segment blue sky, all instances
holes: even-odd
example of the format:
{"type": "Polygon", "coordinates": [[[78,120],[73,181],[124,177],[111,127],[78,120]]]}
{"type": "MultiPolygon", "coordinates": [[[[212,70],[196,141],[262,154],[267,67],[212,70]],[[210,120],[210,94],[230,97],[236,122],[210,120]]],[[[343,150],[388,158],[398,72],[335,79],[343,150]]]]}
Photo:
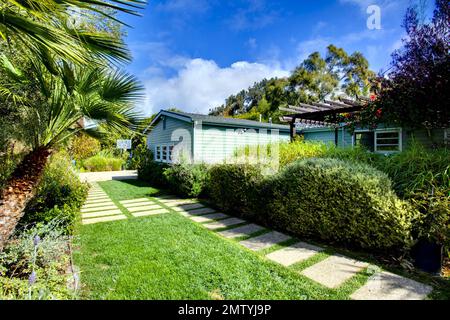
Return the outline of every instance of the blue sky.
{"type": "Polygon", "coordinates": [[[211,108],[220,105],[226,97],[266,77],[285,76],[313,51],[323,52],[330,43],[342,47],[348,52],[360,51],[365,55],[374,71],[388,68],[392,51],[400,47],[404,32],[401,26],[405,11],[412,0],[239,0],[231,1],[209,0],[150,0],[142,17],[121,16],[123,20],[134,27],[127,30],[127,41],[135,60],[126,68],[137,76],[146,86],[146,98],[140,107],[147,115],[169,107],[176,107],[185,111],[205,113],[211,108]],[[369,16],[366,11],[368,6],[375,4],[381,8],[381,30],[369,30],[366,23],[369,16]]]}

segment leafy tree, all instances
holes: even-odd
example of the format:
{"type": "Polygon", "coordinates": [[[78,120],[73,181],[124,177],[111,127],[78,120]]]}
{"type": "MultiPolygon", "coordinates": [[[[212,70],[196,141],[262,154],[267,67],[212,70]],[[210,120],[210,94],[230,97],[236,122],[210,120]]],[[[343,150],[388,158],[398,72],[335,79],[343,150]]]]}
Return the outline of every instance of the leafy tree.
{"type": "Polygon", "coordinates": [[[449,94],[450,64],[449,54],[450,50],[450,8],[447,0],[437,0],[432,20],[428,23],[420,24],[417,9],[413,7],[409,8],[405,16],[404,25],[408,36],[403,40],[404,47],[393,54],[392,69],[386,77],[380,77],[376,85],[377,93],[377,99],[362,113],[360,121],[364,123],[375,124],[382,122],[396,124],[404,127],[429,129],[450,127],[450,98],[449,94]]]}
{"type": "Polygon", "coordinates": [[[288,78],[282,78],[264,79],[249,88],[227,98],[224,105],[210,111],[210,115],[234,116],[258,121],[260,114],[265,121],[271,118],[276,123],[282,114],[278,108],[303,103],[316,102],[335,95],[344,93],[350,97],[367,96],[370,88],[370,81],[375,75],[369,68],[368,62],[362,54],[358,52],[349,55],[342,49],[330,44],[327,50],[327,55],[323,57],[317,52],[313,53],[296,68],[288,78]]]}
{"type": "Polygon", "coordinates": [[[113,10],[136,14],[135,9],[141,8],[145,1],[137,0],[82,0],[4,0],[0,6],[0,39],[8,43],[20,42],[30,51],[34,57],[38,57],[50,71],[54,71],[54,56],[74,62],[85,64],[94,61],[92,55],[120,60],[129,60],[129,55],[124,44],[108,32],[83,28],[83,23],[78,23],[70,17],[76,16],[78,21],[88,19],[87,15],[94,13],[101,15],[111,20],[118,20],[107,10],[113,10]]]}

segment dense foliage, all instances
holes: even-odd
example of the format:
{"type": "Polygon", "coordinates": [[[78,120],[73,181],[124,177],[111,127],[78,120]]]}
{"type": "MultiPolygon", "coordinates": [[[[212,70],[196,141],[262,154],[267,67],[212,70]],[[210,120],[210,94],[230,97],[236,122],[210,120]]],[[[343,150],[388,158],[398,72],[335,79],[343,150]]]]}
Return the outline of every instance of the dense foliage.
{"type": "Polygon", "coordinates": [[[376,249],[401,248],[407,247],[412,239],[411,232],[414,215],[410,207],[404,202],[397,198],[391,187],[391,183],[388,176],[377,170],[365,165],[333,159],[309,159],[295,162],[281,172],[265,181],[261,193],[266,199],[265,218],[273,225],[302,237],[311,237],[329,241],[357,245],[361,247],[376,249]]]}
{"type": "Polygon", "coordinates": [[[59,220],[55,219],[46,224],[40,224],[32,228],[26,229],[17,234],[0,253],[0,300],[14,300],[19,299],[28,300],[33,299],[37,300],[56,299],[70,299],[76,297],[76,292],[77,280],[67,273],[70,264],[69,237],[64,234],[64,229],[59,220]],[[75,285],[69,290],[68,282],[68,280],[75,285]]]}
{"type": "Polygon", "coordinates": [[[65,153],[58,153],[53,155],[50,161],[45,168],[43,176],[36,191],[36,195],[28,205],[21,221],[21,225],[26,225],[32,223],[44,222],[48,223],[56,218],[60,220],[66,231],[70,233],[73,230],[74,224],[79,215],[80,209],[87,195],[88,186],[80,181],[73,169],[69,159],[65,153]]]}
{"type": "Polygon", "coordinates": [[[198,197],[204,193],[206,182],[208,179],[208,171],[206,165],[200,164],[197,165],[181,164],[171,166],[164,171],[164,176],[167,181],[169,188],[179,195],[186,197],[198,197]]]}
{"type": "Polygon", "coordinates": [[[450,64],[450,8],[448,0],[437,0],[432,21],[420,25],[416,8],[410,8],[407,12],[404,24],[407,36],[403,41],[405,46],[393,54],[392,68],[387,77],[380,78],[379,82],[377,99],[362,115],[362,123],[394,123],[405,127],[420,128],[450,128],[450,98],[449,94],[450,64]]]}
{"type": "Polygon", "coordinates": [[[101,145],[99,140],[89,136],[83,133],[74,136],[70,142],[69,151],[70,155],[74,160],[78,162],[93,156],[101,151],[101,145]]]}
{"type": "Polygon", "coordinates": [[[156,187],[164,188],[168,186],[167,180],[164,175],[164,171],[170,166],[164,163],[155,162],[152,155],[148,156],[150,157],[145,157],[143,161],[139,164],[137,170],[139,179],[147,182],[156,187]]]}
{"type": "Polygon", "coordinates": [[[125,163],[125,159],[113,157],[109,156],[98,155],[85,159],[82,163],[85,170],[89,172],[115,171],[121,171],[125,163]]]}

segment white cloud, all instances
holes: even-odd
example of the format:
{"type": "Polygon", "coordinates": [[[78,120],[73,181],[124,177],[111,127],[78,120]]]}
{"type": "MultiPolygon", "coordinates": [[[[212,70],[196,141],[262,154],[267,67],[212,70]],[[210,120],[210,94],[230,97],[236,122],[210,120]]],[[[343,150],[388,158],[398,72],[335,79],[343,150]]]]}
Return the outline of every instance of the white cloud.
{"type": "Polygon", "coordinates": [[[157,112],[161,109],[166,109],[171,107],[175,107],[184,111],[200,113],[208,113],[209,109],[221,105],[229,95],[234,94],[250,86],[255,82],[266,78],[287,76],[289,72],[277,66],[271,66],[259,63],[252,63],[244,61],[237,62],[228,67],[222,68],[217,65],[214,61],[201,59],[190,59],[186,60],[175,76],[168,78],[161,76],[152,77],[145,80],[146,94],[146,100],[144,108],[145,113],[149,114],[157,112]]]}

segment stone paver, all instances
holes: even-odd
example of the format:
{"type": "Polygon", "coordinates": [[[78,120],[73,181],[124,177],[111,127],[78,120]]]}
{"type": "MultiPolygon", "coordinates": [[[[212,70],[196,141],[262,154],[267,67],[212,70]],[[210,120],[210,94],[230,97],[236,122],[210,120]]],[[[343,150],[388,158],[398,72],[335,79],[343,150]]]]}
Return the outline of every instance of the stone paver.
{"type": "Polygon", "coordinates": [[[176,211],[186,211],[196,209],[204,208],[205,206],[203,204],[199,203],[197,203],[193,204],[179,205],[173,208],[172,209],[176,211]]]}
{"type": "Polygon", "coordinates": [[[264,229],[264,227],[254,224],[250,224],[243,226],[232,229],[219,232],[217,233],[226,238],[237,238],[247,236],[249,236],[254,233],[260,231],[264,229]]]}
{"type": "Polygon", "coordinates": [[[214,213],[217,211],[213,209],[205,207],[206,208],[197,209],[189,211],[187,212],[192,215],[200,215],[214,213]]]}
{"type": "Polygon", "coordinates": [[[123,220],[127,219],[127,217],[123,215],[116,215],[114,216],[104,217],[89,219],[84,219],[82,220],[82,224],[86,225],[89,224],[93,224],[97,223],[114,221],[119,220],[123,220]]]}
{"type": "Polygon", "coordinates": [[[127,206],[126,208],[128,211],[133,213],[133,212],[150,211],[148,210],[162,209],[162,207],[158,205],[148,205],[150,206],[145,206],[129,208],[127,206]]]}
{"type": "Polygon", "coordinates": [[[109,197],[105,195],[106,196],[98,196],[92,197],[88,196],[86,200],[86,201],[101,200],[110,200],[110,198],[109,197]]]}
{"type": "Polygon", "coordinates": [[[206,224],[205,225],[206,228],[212,230],[220,229],[225,228],[236,225],[241,224],[246,222],[247,221],[237,218],[228,218],[230,219],[221,220],[219,221],[206,224]]]}
{"type": "Polygon", "coordinates": [[[93,212],[83,213],[82,215],[84,218],[84,215],[88,214],[95,215],[93,214],[98,214],[103,216],[117,214],[122,214],[122,213],[120,209],[114,209],[110,210],[98,211],[93,212]]]}
{"type": "Polygon", "coordinates": [[[120,201],[118,202],[124,205],[127,204],[138,203],[142,202],[146,202],[151,201],[147,198],[141,198],[137,199],[127,200],[120,201]]]}
{"type": "Polygon", "coordinates": [[[311,279],[329,288],[336,288],[338,287],[351,278],[363,269],[368,267],[368,263],[355,260],[339,255],[334,255],[302,271],[301,273],[311,279]]]}
{"type": "Polygon", "coordinates": [[[215,214],[211,214],[203,216],[194,216],[190,218],[191,220],[199,223],[210,222],[211,222],[215,220],[229,218],[229,216],[225,214],[221,213],[213,213],[215,214]]]}
{"type": "Polygon", "coordinates": [[[88,194],[91,195],[105,195],[107,194],[103,191],[89,191],[88,194]]]}
{"type": "Polygon", "coordinates": [[[83,213],[82,216],[83,219],[94,218],[106,216],[111,216],[121,214],[121,211],[119,210],[112,210],[108,211],[97,212],[87,213],[83,213]]]}
{"type": "Polygon", "coordinates": [[[105,199],[101,199],[93,200],[88,200],[84,203],[88,205],[91,204],[103,203],[107,201],[111,201],[110,200],[109,198],[105,199]]]}
{"type": "Polygon", "coordinates": [[[365,285],[353,293],[350,297],[355,300],[423,300],[431,293],[432,287],[415,281],[398,275],[387,272],[381,272],[371,276],[365,285]]]}
{"type": "Polygon", "coordinates": [[[197,201],[189,199],[181,199],[177,200],[158,200],[162,203],[168,206],[176,206],[186,204],[192,204],[197,202],[197,201]]]}
{"type": "Polygon", "coordinates": [[[113,205],[109,205],[111,206],[106,206],[91,208],[83,208],[80,210],[82,214],[83,213],[94,212],[98,211],[102,211],[114,209],[118,209],[117,206],[113,205]]]}
{"type": "Polygon", "coordinates": [[[166,209],[160,209],[158,210],[147,211],[141,212],[135,212],[131,214],[135,217],[141,217],[155,215],[166,214],[170,212],[166,209]]]}
{"type": "Polygon", "coordinates": [[[115,205],[112,201],[107,201],[105,202],[93,204],[87,204],[83,205],[83,208],[91,208],[100,207],[104,206],[115,205]]]}
{"type": "Polygon", "coordinates": [[[282,233],[274,231],[258,236],[240,242],[240,244],[246,247],[251,250],[256,251],[265,249],[270,247],[274,245],[285,241],[290,239],[291,237],[282,233]]]}
{"type": "Polygon", "coordinates": [[[155,197],[155,199],[160,200],[164,200],[177,199],[177,197],[173,195],[163,195],[155,197]]]}
{"type": "Polygon", "coordinates": [[[275,251],[265,256],[269,259],[285,266],[289,266],[298,262],[306,260],[323,250],[322,248],[302,242],[294,244],[280,250],[275,251]]]}
{"type": "Polygon", "coordinates": [[[156,203],[149,201],[145,202],[135,203],[125,204],[121,204],[127,208],[130,208],[143,206],[156,205],[156,203]]]}

